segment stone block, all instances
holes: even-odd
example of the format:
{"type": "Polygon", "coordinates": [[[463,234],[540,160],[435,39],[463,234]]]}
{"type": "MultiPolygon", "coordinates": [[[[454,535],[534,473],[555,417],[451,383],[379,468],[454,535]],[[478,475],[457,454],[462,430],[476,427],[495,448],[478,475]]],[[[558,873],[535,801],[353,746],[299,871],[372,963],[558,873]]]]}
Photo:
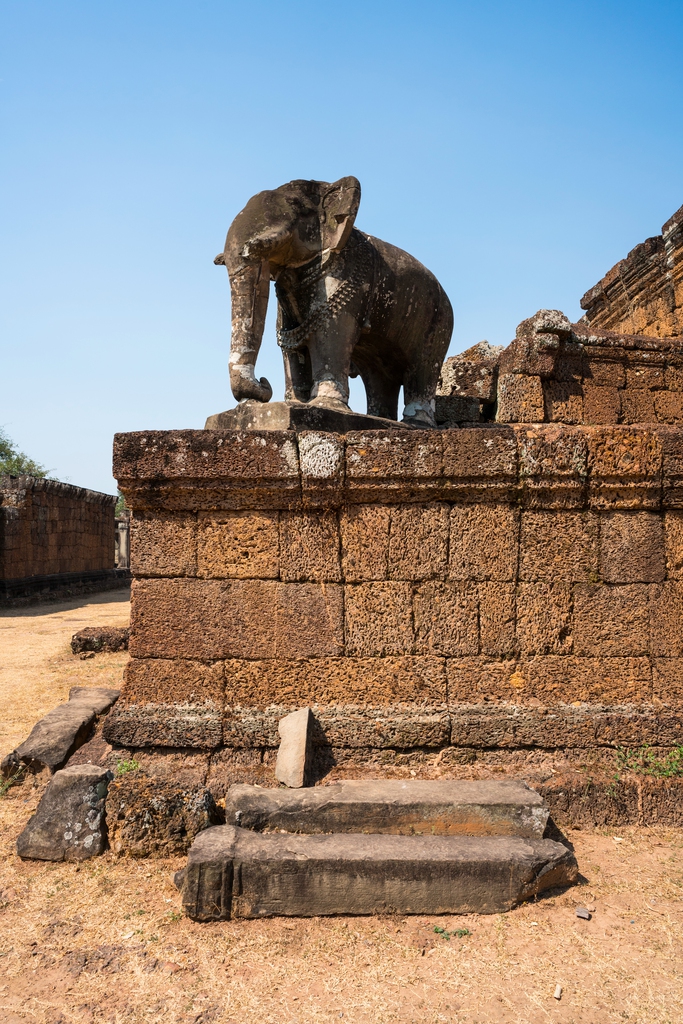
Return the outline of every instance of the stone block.
{"type": "Polygon", "coordinates": [[[665,369],[665,385],[668,390],[674,392],[683,392],[683,366],[669,365],[665,369]]]}
{"type": "Polygon", "coordinates": [[[583,388],[578,381],[570,381],[548,380],[543,385],[545,408],[544,420],[569,424],[581,424],[584,420],[583,388]]]}
{"type": "Polygon", "coordinates": [[[549,813],[541,797],[520,780],[482,781],[378,779],[357,781],[347,780],[294,792],[286,790],[269,790],[250,785],[234,785],[228,792],[225,805],[226,823],[259,832],[274,830],[307,834],[332,833],[362,833],[412,835],[511,835],[542,839],[549,813]]]}
{"type": "Polygon", "coordinates": [[[412,581],[443,578],[447,575],[449,535],[449,510],[447,504],[436,503],[428,505],[403,505],[392,508],[391,517],[388,566],[390,579],[412,581]]]}
{"type": "Polygon", "coordinates": [[[498,380],[498,401],[496,421],[500,423],[540,423],[545,421],[545,406],[543,384],[540,376],[528,376],[524,374],[500,374],[498,380]]]}
{"type": "Polygon", "coordinates": [[[351,583],[387,579],[388,575],[389,532],[391,517],[391,507],[383,505],[358,505],[346,507],[340,514],[341,556],[342,569],[344,580],[351,583]]]}
{"type": "Polygon", "coordinates": [[[654,396],[654,402],[657,421],[663,423],[678,424],[683,423],[683,395],[678,391],[667,391],[656,392],[654,396]]]}
{"type": "Polygon", "coordinates": [[[62,769],[55,774],[43,795],[36,811],[18,838],[16,846],[20,858],[55,861],[81,861],[101,854],[106,846],[106,828],[104,818],[105,799],[112,773],[96,765],[77,765],[62,769]]]}
{"type": "Polygon", "coordinates": [[[145,657],[211,660],[233,657],[263,658],[276,657],[278,593],[279,583],[256,580],[134,580],[132,588],[131,637],[129,648],[132,657],[145,657]]]}
{"type": "Polygon", "coordinates": [[[409,583],[395,582],[379,582],[345,586],[346,653],[351,655],[379,657],[412,653],[413,643],[412,612],[412,589],[409,583]]]}
{"type": "Polygon", "coordinates": [[[651,632],[651,651],[654,655],[676,658],[683,657],[683,582],[669,579],[659,588],[653,588],[650,600],[651,632]]]}
{"type": "Polygon", "coordinates": [[[298,432],[297,440],[301,473],[303,502],[307,505],[337,505],[342,501],[345,472],[345,451],[343,435],[318,431],[298,432]]]}
{"type": "Polygon", "coordinates": [[[435,399],[435,420],[440,427],[449,426],[456,426],[462,423],[471,423],[478,422],[481,417],[481,402],[479,398],[458,395],[448,396],[441,396],[437,395],[435,399]]]}
{"type": "Polygon", "coordinates": [[[631,364],[626,367],[626,388],[629,390],[646,390],[661,389],[665,387],[665,369],[663,365],[657,365],[639,364],[631,364]]]}
{"type": "Polygon", "coordinates": [[[547,581],[590,581],[597,579],[598,567],[598,551],[599,519],[595,513],[579,511],[539,511],[523,510],[521,520],[519,579],[524,582],[547,581]]]}
{"type": "Polygon", "coordinates": [[[317,510],[309,512],[280,512],[280,578],[284,581],[341,582],[340,545],[337,512],[317,510]]]}
{"type": "Polygon", "coordinates": [[[297,446],[294,436],[288,431],[227,431],[182,430],[178,431],[146,431],[114,435],[114,473],[130,505],[136,512],[141,509],[164,509],[170,511],[208,509],[273,508],[288,507],[301,501],[301,486],[297,446]]]}
{"type": "Polygon", "coordinates": [[[652,673],[649,658],[559,656],[550,655],[545,657],[530,659],[525,667],[529,691],[535,697],[552,705],[559,702],[570,704],[580,701],[604,703],[616,703],[649,701],[652,697],[652,673]]]}
{"type": "Polygon", "coordinates": [[[428,500],[430,492],[438,492],[442,468],[442,434],[437,431],[393,431],[351,432],[346,435],[346,484],[348,497],[352,502],[413,500],[409,495],[418,493],[428,500]]]}
{"type": "Polygon", "coordinates": [[[165,703],[190,704],[196,706],[204,705],[222,710],[225,696],[224,662],[208,662],[194,660],[154,658],[131,658],[125,668],[123,699],[126,704],[165,703]]]}
{"type": "MultiPolygon", "coordinates": [[[[376,706],[360,703],[353,704],[312,705],[318,738],[316,744],[334,748],[383,749],[439,748],[448,745],[450,734],[450,719],[444,708],[431,708],[424,703],[408,702],[376,706]]],[[[275,747],[279,745],[278,723],[280,718],[295,709],[291,704],[270,706],[264,709],[235,705],[229,708],[225,718],[223,735],[225,745],[238,748],[275,747]]]]}
{"type": "Polygon", "coordinates": [[[271,705],[338,704],[364,703],[370,706],[386,705],[395,702],[421,702],[433,705],[446,704],[445,662],[441,657],[408,657],[380,658],[317,658],[310,660],[281,660],[259,661],[232,660],[225,663],[228,704],[265,708],[271,705]]]}
{"type": "Polygon", "coordinates": [[[290,788],[300,788],[304,786],[307,764],[310,757],[311,738],[310,733],[312,715],[310,708],[304,708],[286,715],[279,721],[278,730],[281,738],[275,768],[275,776],[279,782],[290,788]]]}
{"type": "Polygon", "coordinates": [[[666,571],[667,576],[672,579],[683,579],[683,512],[667,511],[664,516],[666,571]]]}
{"type": "Polygon", "coordinates": [[[588,424],[602,424],[606,425],[618,423],[621,413],[621,404],[620,393],[616,387],[596,386],[585,385],[583,395],[583,423],[588,424]]]}
{"type": "Polygon", "coordinates": [[[666,704],[678,704],[683,703],[683,658],[677,657],[668,657],[664,658],[654,658],[653,663],[653,694],[654,698],[666,704]]]}
{"type": "Polygon", "coordinates": [[[444,431],[442,435],[443,459],[443,473],[442,490],[444,495],[452,500],[469,500],[483,493],[484,499],[488,502],[509,500],[516,492],[517,480],[517,443],[513,430],[504,426],[488,426],[484,428],[466,428],[456,431],[444,431]]]}
{"type": "Polygon", "coordinates": [[[153,777],[140,770],[133,770],[119,776],[111,783],[106,804],[110,844],[113,852],[137,858],[152,856],[165,857],[182,855],[187,851],[199,833],[206,829],[219,824],[221,817],[211,793],[199,781],[180,777],[153,777]]]}
{"type": "Polygon", "coordinates": [[[593,508],[658,508],[661,501],[662,471],[662,444],[657,432],[653,430],[635,430],[622,427],[596,427],[587,432],[589,473],[589,501],[593,508]]]}
{"type": "Polygon", "coordinates": [[[208,661],[234,657],[252,658],[329,656],[341,653],[342,637],[342,589],[337,585],[281,583],[255,580],[218,581],[214,580],[134,581],[130,653],[136,657],[170,657],[208,661]]]}
{"type": "Polygon", "coordinates": [[[279,552],[278,511],[245,511],[241,512],[212,512],[200,513],[198,524],[198,564],[197,575],[206,578],[254,579],[277,579],[280,571],[279,552]]]}
{"type": "Polygon", "coordinates": [[[574,653],[578,655],[606,657],[638,656],[648,654],[650,647],[650,599],[651,587],[645,584],[635,584],[616,586],[577,584],[574,589],[573,645],[574,653]]]}
{"type": "MultiPolygon", "coordinates": [[[[527,678],[527,669],[525,664],[511,659],[502,660],[485,657],[471,658],[447,658],[448,697],[449,705],[469,703],[499,699],[512,701],[521,700],[532,695],[527,678]]],[[[464,745],[456,738],[457,745],[464,745]]]]}
{"type": "Polygon", "coordinates": [[[614,389],[624,387],[626,378],[625,368],[622,362],[611,360],[593,359],[588,352],[584,358],[583,375],[586,387],[606,387],[614,389]]]}
{"type": "Polygon", "coordinates": [[[515,617],[516,613],[516,602],[515,585],[511,583],[486,582],[478,584],[480,649],[483,655],[493,655],[508,656],[516,651],[515,617]]]}
{"type": "Polygon", "coordinates": [[[575,857],[566,847],[551,840],[512,837],[408,836],[343,834],[323,835],[260,834],[226,825],[202,833],[191,848],[182,884],[183,908],[193,921],[284,916],[308,917],[341,914],[389,914],[500,913],[550,887],[573,883],[579,877],[575,857]],[[240,878],[239,890],[234,888],[233,878],[240,878]]]}
{"type": "Polygon", "coordinates": [[[135,576],[168,577],[197,576],[197,516],[189,512],[172,513],[157,511],[145,513],[141,511],[132,517],[130,523],[130,570],[135,576]]]}
{"type": "Polygon", "coordinates": [[[523,503],[528,507],[557,508],[568,508],[579,507],[585,504],[585,491],[588,472],[588,455],[586,431],[557,424],[515,428],[519,449],[519,469],[523,503]]]}
{"type": "Polygon", "coordinates": [[[432,581],[424,583],[416,589],[413,603],[416,653],[449,656],[477,654],[479,645],[478,630],[478,607],[476,586],[454,582],[432,581]]]}
{"type": "Polygon", "coordinates": [[[572,603],[571,584],[561,582],[553,583],[520,583],[517,588],[516,607],[516,618],[517,638],[522,655],[571,654],[572,646],[571,613],[572,603]]]}
{"type": "Polygon", "coordinates": [[[73,696],[65,703],[55,708],[37,722],[26,740],[16,748],[15,754],[17,759],[36,771],[47,766],[53,773],[63,767],[73,752],[90,737],[96,717],[111,707],[119,697],[119,691],[107,688],[79,688],[72,688],[73,696]]]}
{"type": "Polygon", "coordinates": [[[276,657],[281,658],[300,658],[333,657],[342,655],[344,647],[343,587],[335,584],[289,583],[278,585],[276,617],[276,657]]]}
{"type": "Polygon", "coordinates": [[[467,506],[455,506],[451,509],[450,526],[450,561],[449,574],[451,579],[466,581],[515,581],[517,573],[519,522],[519,510],[509,505],[498,505],[479,504],[467,506]]]}
{"type": "Polygon", "coordinates": [[[623,422],[627,424],[652,424],[657,422],[654,404],[654,394],[648,390],[622,390],[621,395],[621,410],[623,422]]]}
{"type": "Polygon", "coordinates": [[[593,827],[616,826],[639,823],[639,782],[635,779],[595,778],[593,772],[589,778],[585,772],[564,771],[535,787],[547,802],[554,822],[561,827],[593,827]]]}
{"type": "Polygon", "coordinates": [[[182,700],[176,701],[148,701],[137,704],[123,700],[104,720],[103,735],[108,742],[128,748],[167,747],[209,750],[220,746],[223,738],[223,715],[222,710],[200,699],[195,701],[182,700]]]}
{"type": "Polygon", "coordinates": [[[665,575],[665,549],[664,526],[661,514],[644,511],[607,512],[601,516],[600,535],[600,575],[606,583],[651,583],[663,581],[665,575]]]}

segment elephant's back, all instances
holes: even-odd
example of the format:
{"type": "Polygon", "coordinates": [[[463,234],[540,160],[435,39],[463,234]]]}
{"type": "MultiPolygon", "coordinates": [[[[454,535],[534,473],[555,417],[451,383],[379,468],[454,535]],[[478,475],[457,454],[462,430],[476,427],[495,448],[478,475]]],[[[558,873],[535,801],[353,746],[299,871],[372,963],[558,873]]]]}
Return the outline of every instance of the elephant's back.
{"type": "Polygon", "coordinates": [[[452,308],[447,295],[435,275],[417,259],[398,247],[366,234],[365,239],[372,245],[376,253],[375,302],[384,307],[385,318],[395,321],[395,326],[403,333],[407,326],[406,320],[414,322],[418,319],[423,330],[431,331],[440,323],[446,332],[452,330],[453,317],[452,308]]]}

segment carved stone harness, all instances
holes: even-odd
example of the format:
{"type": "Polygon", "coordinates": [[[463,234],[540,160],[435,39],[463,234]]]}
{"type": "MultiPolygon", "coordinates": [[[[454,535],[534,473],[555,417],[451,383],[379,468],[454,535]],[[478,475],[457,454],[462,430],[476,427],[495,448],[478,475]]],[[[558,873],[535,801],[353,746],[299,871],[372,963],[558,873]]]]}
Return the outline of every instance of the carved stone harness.
{"type": "Polygon", "coordinates": [[[338,286],[324,302],[314,307],[302,323],[290,329],[281,328],[277,329],[277,342],[282,349],[288,351],[296,351],[304,347],[309,337],[316,331],[328,323],[343,310],[356,294],[359,287],[372,278],[376,251],[367,238],[351,249],[345,249],[334,258],[321,265],[317,264],[303,275],[298,291],[312,291],[321,279],[329,276],[332,267],[340,258],[344,259],[348,255],[355,256],[355,265],[350,275],[339,282],[338,286]]]}

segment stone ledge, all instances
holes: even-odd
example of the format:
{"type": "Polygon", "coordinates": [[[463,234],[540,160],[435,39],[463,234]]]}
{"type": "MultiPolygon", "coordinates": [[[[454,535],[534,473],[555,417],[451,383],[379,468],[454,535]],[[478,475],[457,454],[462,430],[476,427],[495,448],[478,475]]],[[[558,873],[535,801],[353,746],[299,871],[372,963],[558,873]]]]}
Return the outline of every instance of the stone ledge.
{"type": "Polygon", "coordinates": [[[680,507],[683,503],[683,428],[660,426],[571,426],[556,424],[491,425],[443,431],[378,431],[342,434],[220,431],[154,431],[115,435],[114,472],[133,510],[292,509],[386,502],[515,502],[533,508],[641,508],[680,507]]]}

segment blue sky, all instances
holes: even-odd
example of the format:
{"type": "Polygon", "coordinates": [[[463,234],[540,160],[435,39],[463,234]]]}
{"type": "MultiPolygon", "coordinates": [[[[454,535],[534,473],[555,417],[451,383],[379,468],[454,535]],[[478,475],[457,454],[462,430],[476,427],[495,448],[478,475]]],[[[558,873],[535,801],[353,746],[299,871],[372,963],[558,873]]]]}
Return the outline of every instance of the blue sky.
{"type": "MultiPolygon", "coordinates": [[[[542,307],[559,308],[576,320],[581,295],[636,244],[654,233],[683,202],[683,7],[680,2],[460,2],[246,0],[121,0],[115,4],[53,0],[3,0],[0,4],[0,186],[2,227],[0,337],[0,423],[27,453],[70,482],[111,492],[111,440],[115,431],[202,426],[206,416],[234,405],[228,384],[229,296],[227,274],[212,264],[232,219],[253,193],[295,178],[333,179],[354,173],[364,189],[356,226],[411,252],[438,275],[456,312],[452,353],[483,339],[507,344],[518,322],[542,307]]],[[[274,299],[257,369],[282,396],[281,359],[273,336],[274,299]]],[[[364,412],[362,385],[357,384],[351,403],[364,412]]]]}

